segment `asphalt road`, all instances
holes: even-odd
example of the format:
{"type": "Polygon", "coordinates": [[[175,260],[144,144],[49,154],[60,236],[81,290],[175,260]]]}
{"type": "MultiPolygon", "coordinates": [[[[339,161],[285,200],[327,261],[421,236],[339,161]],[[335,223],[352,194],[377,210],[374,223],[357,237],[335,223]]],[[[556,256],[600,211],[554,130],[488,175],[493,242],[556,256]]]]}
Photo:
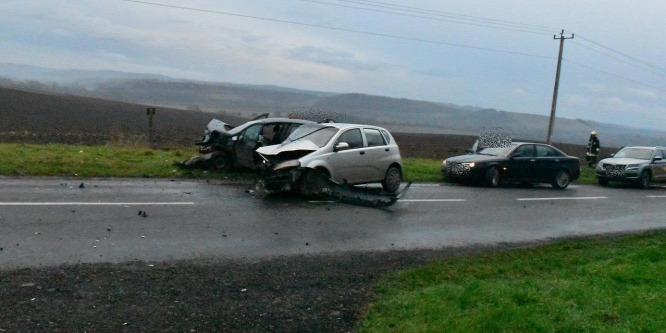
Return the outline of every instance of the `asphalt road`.
{"type": "Polygon", "coordinates": [[[360,251],[432,248],[529,242],[559,238],[666,228],[666,187],[643,190],[627,187],[571,186],[562,192],[548,186],[488,188],[438,184],[414,184],[401,200],[387,209],[370,208],[332,202],[310,201],[290,196],[261,199],[247,192],[250,184],[197,181],[134,179],[129,180],[30,178],[0,178],[0,268],[35,267],[77,263],[141,261],[152,262],[177,259],[257,258],[337,251],[360,251]]]}

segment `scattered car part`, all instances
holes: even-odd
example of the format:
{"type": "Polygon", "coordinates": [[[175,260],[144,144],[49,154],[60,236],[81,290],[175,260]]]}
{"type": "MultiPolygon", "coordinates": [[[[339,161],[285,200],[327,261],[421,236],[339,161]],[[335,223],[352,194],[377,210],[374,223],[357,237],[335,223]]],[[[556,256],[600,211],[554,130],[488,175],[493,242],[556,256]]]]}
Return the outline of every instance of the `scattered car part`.
{"type": "Polygon", "coordinates": [[[264,197],[276,193],[290,192],[309,197],[315,197],[323,199],[370,207],[385,207],[393,205],[411,186],[411,181],[400,191],[395,191],[391,193],[387,193],[378,188],[361,188],[345,184],[339,184],[331,180],[325,173],[315,169],[307,168],[298,168],[291,170],[285,174],[271,172],[263,176],[256,184],[256,193],[264,197]]]}

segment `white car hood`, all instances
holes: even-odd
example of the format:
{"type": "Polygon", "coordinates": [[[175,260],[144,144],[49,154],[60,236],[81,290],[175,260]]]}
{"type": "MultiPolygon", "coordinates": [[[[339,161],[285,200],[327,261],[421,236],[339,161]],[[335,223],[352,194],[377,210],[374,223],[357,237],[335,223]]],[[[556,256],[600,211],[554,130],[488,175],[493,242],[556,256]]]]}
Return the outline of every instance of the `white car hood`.
{"type": "Polygon", "coordinates": [[[221,121],[216,119],[212,119],[208,124],[206,128],[211,134],[214,130],[221,133],[228,134],[228,132],[225,128],[225,126],[229,126],[229,125],[221,121]]]}
{"type": "Polygon", "coordinates": [[[275,145],[260,147],[255,151],[263,155],[277,155],[282,152],[299,151],[315,151],[321,149],[310,140],[297,140],[299,141],[292,142],[285,145],[275,145]]]}

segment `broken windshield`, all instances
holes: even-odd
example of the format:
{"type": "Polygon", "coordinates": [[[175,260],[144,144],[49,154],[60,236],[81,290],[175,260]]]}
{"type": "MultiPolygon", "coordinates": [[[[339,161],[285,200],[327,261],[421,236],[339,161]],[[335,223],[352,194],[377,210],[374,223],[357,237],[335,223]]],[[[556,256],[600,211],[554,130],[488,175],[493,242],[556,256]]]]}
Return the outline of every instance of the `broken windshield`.
{"type": "Polygon", "coordinates": [[[308,140],[315,144],[318,148],[324,147],[338,131],[338,129],[334,127],[321,125],[322,124],[307,124],[301,126],[291,133],[287,139],[283,144],[283,146],[297,141],[304,140],[308,140]]]}

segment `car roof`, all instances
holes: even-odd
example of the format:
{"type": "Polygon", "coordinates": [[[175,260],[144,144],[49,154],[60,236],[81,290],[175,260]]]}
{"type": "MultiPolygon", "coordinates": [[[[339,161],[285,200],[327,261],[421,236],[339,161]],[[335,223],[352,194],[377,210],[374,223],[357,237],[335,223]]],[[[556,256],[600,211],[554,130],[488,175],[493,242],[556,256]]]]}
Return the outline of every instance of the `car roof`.
{"type": "Polygon", "coordinates": [[[661,146],[625,146],[621,148],[631,148],[648,149],[666,149],[665,147],[661,146]]]}
{"type": "Polygon", "coordinates": [[[344,123],[321,123],[321,125],[333,127],[340,129],[344,129],[356,127],[366,127],[379,129],[383,130],[387,130],[385,128],[373,125],[360,124],[344,123]]]}

